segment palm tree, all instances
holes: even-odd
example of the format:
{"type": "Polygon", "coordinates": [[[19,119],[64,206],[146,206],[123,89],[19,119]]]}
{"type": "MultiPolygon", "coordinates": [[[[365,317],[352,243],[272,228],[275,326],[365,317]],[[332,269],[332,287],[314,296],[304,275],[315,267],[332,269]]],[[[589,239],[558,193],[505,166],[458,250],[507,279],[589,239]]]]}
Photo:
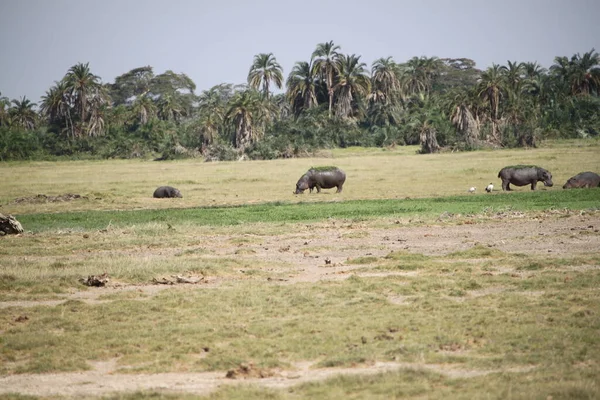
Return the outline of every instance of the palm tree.
{"type": "Polygon", "coordinates": [[[69,101],[69,95],[67,89],[66,82],[63,80],[54,83],[56,84],[49,89],[48,89],[42,99],[40,110],[41,114],[45,116],[50,124],[57,123],[63,120],[67,114],[67,111],[70,106],[69,101]]]}
{"type": "Polygon", "coordinates": [[[593,48],[591,51],[586,53],[581,57],[578,53],[575,57],[574,67],[571,77],[571,83],[572,93],[575,94],[588,95],[593,93],[600,94],[600,56],[593,48]]]}
{"type": "Polygon", "coordinates": [[[108,105],[101,96],[93,96],[90,101],[90,114],[88,124],[87,132],[88,136],[100,136],[104,134],[106,126],[106,117],[108,105]]]}
{"type": "Polygon", "coordinates": [[[434,80],[439,74],[440,70],[443,65],[442,61],[436,57],[429,58],[425,57],[414,57],[400,67],[401,73],[401,78],[404,87],[407,92],[413,94],[417,94],[421,93],[430,94],[434,80]]]}
{"type": "Polygon", "coordinates": [[[234,92],[232,84],[220,84],[202,92],[198,97],[198,117],[193,120],[192,125],[200,137],[203,148],[215,142],[219,135],[225,133],[225,128],[224,123],[227,110],[228,101],[232,98],[234,92]]]}
{"type": "Polygon", "coordinates": [[[391,57],[381,58],[373,62],[371,70],[372,92],[370,97],[373,102],[391,103],[395,102],[401,89],[401,83],[398,74],[398,67],[391,57]]]}
{"type": "Polygon", "coordinates": [[[269,86],[270,82],[273,82],[277,88],[282,88],[283,80],[283,72],[282,68],[273,55],[273,53],[260,53],[254,57],[254,60],[249,72],[247,80],[249,86],[257,90],[262,86],[262,91],[265,98],[268,98],[269,94],[269,86]]]}
{"type": "Polygon", "coordinates": [[[132,113],[136,116],[139,123],[143,125],[149,122],[152,118],[156,116],[158,109],[151,97],[146,94],[144,94],[137,97],[133,103],[131,109],[132,113]]]}
{"type": "Polygon", "coordinates": [[[226,104],[233,95],[234,90],[231,84],[220,84],[215,86],[214,86],[208,90],[203,91],[198,97],[198,106],[200,112],[209,111],[213,111],[216,109],[223,111],[226,104]]]}
{"type": "Polygon", "coordinates": [[[379,127],[391,125],[397,125],[400,123],[402,116],[402,110],[399,104],[394,103],[376,102],[372,102],[369,108],[368,115],[368,120],[371,126],[379,126],[379,127]]]}
{"type": "Polygon", "coordinates": [[[317,104],[316,89],[316,79],[312,62],[297,62],[294,66],[286,82],[287,90],[287,98],[289,102],[294,110],[296,115],[299,115],[301,111],[309,109],[317,104]]]}
{"type": "Polygon", "coordinates": [[[266,101],[270,103],[269,107],[273,110],[273,114],[274,120],[282,121],[288,119],[292,114],[292,107],[287,99],[285,94],[281,93],[272,97],[266,101]]]}
{"type": "Polygon", "coordinates": [[[243,153],[247,146],[256,141],[264,134],[264,122],[267,118],[268,112],[261,96],[256,90],[248,89],[236,93],[230,101],[225,118],[234,124],[235,134],[234,145],[243,153]]]}
{"type": "Polygon", "coordinates": [[[397,125],[401,117],[401,105],[400,101],[402,97],[398,66],[393,60],[391,56],[386,58],[381,58],[373,62],[371,70],[371,92],[368,97],[369,103],[368,119],[371,124],[376,126],[397,125]]]}
{"type": "Polygon", "coordinates": [[[499,108],[500,100],[505,89],[505,80],[500,65],[494,64],[483,72],[479,81],[478,88],[479,95],[484,98],[489,102],[490,114],[490,118],[492,122],[492,135],[495,141],[501,142],[497,132],[497,125],[499,117],[499,108]]]}
{"type": "Polygon", "coordinates": [[[441,148],[437,140],[438,127],[443,125],[444,115],[442,111],[435,105],[427,95],[420,94],[415,96],[410,114],[407,120],[408,126],[416,130],[419,136],[419,143],[421,146],[420,154],[424,154],[435,153],[439,152],[441,148]]]}
{"type": "Polygon", "coordinates": [[[499,67],[504,78],[505,90],[507,96],[507,100],[504,109],[504,114],[515,137],[519,137],[521,128],[525,119],[525,106],[522,96],[524,81],[524,65],[520,63],[508,61],[506,66],[499,67]]]}
{"type": "Polygon", "coordinates": [[[522,65],[524,77],[526,80],[529,79],[533,79],[537,77],[546,73],[546,70],[542,67],[536,62],[523,62],[522,65]]]}
{"type": "Polygon", "coordinates": [[[6,97],[1,96],[1,91],[0,94],[0,126],[7,125],[9,125],[9,115],[8,110],[10,106],[10,100],[6,97]]]}
{"type": "Polygon", "coordinates": [[[479,139],[480,130],[476,112],[474,111],[476,107],[473,103],[476,101],[468,89],[463,89],[449,95],[450,101],[450,120],[457,130],[461,137],[467,145],[471,149],[477,146],[479,139]]]}
{"type": "Polygon", "coordinates": [[[522,64],[523,66],[523,80],[522,93],[530,96],[534,103],[535,104],[541,104],[545,102],[546,94],[547,91],[545,89],[548,85],[548,77],[546,69],[541,67],[537,62],[526,62],[522,64]]]}
{"type": "Polygon", "coordinates": [[[37,104],[33,103],[24,96],[19,100],[12,100],[13,106],[9,109],[9,113],[11,122],[11,126],[15,126],[20,127],[26,130],[31,130],[35,129],[37,118],[36,111],[32,108],[37,104]]]}
{"type": "Polygon", "coordinates": [[[98,92],[101,86],[99,82],[100,78],[90,72],[89,63],[78,63],[69,69],[65,77],[66,84],[72,98],[80,120],[80,133],[83,133],[83,126],[87,120],[87,114],[91,98],[98,92]]]}
{"type": "Polygon", "coordinates": [[[50,88],[42,98],[42,102],[40,111],[46,118],[49,124],[57,126],[66,136],[75,137],[75,129],[72,116],[72,99],[70,90],[65,79],[63,79],[50,88]]]}
{"type": "Polygon", "coordinates": [[[215,113],[202,115],[197,121],[195,125],[199,132],[202,139],[202,143],[203,147],[214,143],[218,136],[220,126],[221,127],[223,120],[215,113]]]}
{"type": "Polygon", "coordinates": [[[500,70],[504,77],[505,86],[508,94],[509,100],[513,101],[517,101],[522,90],[522,86],[524,78],[524,65],[520,63],[508,61],[506,66],[501,66],[500,70]]]}
{"type": "Polygon", "coordinates": [[[111,106],[111,100],[108,94],[108,89],[105,85],[100,85],[89,99],[89,109],[90,115],[87,122],[87,134],[90,136],[99,136],[105,134],[105,118],[106,112],[111,106]]]}
{"type": "Polygon", "coordinates": [[[320,73],[326,83],[329,101],[329,117],[332,117],[332,111],[334,91],[333,89],[335,76],[338,71],[338,66],[337,59],[339,56],[338,50],[340,50],[340,46],[334,45],[333,40],[325,43],[319,43],[312,55],[311,60],[316,72],[320,73]]]}
{"type": "Polygon", "coordinates": [[[566,57],[555,57],[555,64],[550,67],[552,74],[568,85],[571,95],[588,95],[593,93],[600,94],[600,55],[593,49],[582,56],[579,54],[573,55],[569,61],[566,57]]]}
{"type": "Polygon", "coordinates": [[[360,56],[353,55],[348,56],[344,55],[338,56],[336,64],[339,72],[338,80],[334,88],[337,96],[336,106],[337,110],[336,115],[343,117],[351,117],[355,115],[363,100],[367,98],[371,90],[371,83],[365,63],[360,62],[360,56]]]}
{"type": "Polygon", "coordinates": [[[187,115],[186,109],[178,102],[178,98],[170,94],[166,94],[161,96],[157,103],[158,111],[158,117],[163,120],[170,121],[179,121],[181,117],[187,115]]]}

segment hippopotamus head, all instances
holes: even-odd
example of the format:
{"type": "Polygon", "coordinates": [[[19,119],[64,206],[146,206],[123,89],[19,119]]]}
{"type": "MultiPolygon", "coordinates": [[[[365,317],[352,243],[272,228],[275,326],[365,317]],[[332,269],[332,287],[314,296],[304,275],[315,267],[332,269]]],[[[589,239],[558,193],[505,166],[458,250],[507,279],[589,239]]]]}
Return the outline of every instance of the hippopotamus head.
{"type": "Polygon", "coordinates": [[[553,186],[552,178],[552,174],[548,171],[542,168],[539,168],[538,173],[538,180],[543,182],[545,187],[546,186],[551,187],[553,186]]]}
{"type": "Polygon", "coordinates": [[[577,177],[578,176],[574,176],[570,178],[569,178],[567,182],[563,185],[563,189],[575,188],[579,188],[581,185],[581,183],[577,177]]]}
{"type": "Polygon", "coordinates": [[[294,193],[295,194],[302,194],[305,190],[310,189],[309,180],[309,176],[305,174],[298,181],[296,185],[296,189],[294,193]]]}

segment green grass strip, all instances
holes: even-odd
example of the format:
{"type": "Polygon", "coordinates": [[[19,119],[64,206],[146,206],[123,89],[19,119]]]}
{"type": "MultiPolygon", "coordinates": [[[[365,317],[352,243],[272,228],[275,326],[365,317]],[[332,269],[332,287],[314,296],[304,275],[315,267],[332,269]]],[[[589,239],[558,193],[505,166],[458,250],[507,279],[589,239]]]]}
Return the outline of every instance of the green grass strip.
{"type": "Polygon", "coordinates": [[[508,209],[523,211],[554,209],[569,209],[573,210],[600,209],[600,189],[589,189],[585,190],[571,190],[501,193],[490,195],[468,195],[433,198],[345,201],[308,203],[267,203],[254,205],[210,207],[181,209],[105,211],[92,211],[64,213],[27,214],[15,216],[27,231],[39,231],[59,229],[101,229],[109,226],[125,226],[155,222],[166,222],[172,224],[184,222],[212,226],[222,226],[261,222],[271,223],[313,221],[330,218],[353,219],[380,217],[398,217],[416,215],[438,215],[442,213],[465,214],[476,214],[488,211],[500,211],[508,209]]]}

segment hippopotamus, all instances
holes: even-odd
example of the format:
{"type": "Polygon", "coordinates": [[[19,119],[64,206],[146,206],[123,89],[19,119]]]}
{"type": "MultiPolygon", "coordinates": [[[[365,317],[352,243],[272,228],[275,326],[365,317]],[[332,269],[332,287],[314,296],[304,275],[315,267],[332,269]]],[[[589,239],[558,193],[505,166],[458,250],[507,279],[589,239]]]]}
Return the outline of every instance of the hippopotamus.
{"type": "Polygon", "coordinates": [[[586,172],[582,172],[568,179],[564,186],[563,184],[563,189],[578,188],[585,188],[600,187],[600,176],[593,172],[588,171],[586,172]]]}
{"type": "Polygon", "coordinates": [[[295,194],[301,194],[308,188],[312,194],[312,190],[316,187],[318,193],[320,193],[321,188],[327,189],[337,187],[336,193],[342,192],[343,185],[346,179],[346,174],[340,169],[336,167],[318,167],[309,169],[297,182],[296,187],[295,194]]]}
{"type": "Polygon", "coordinates": [[[182,198],[182,196],[181,192],[177,189],[170,186],[161,186],[156,189],[153,194],[154,199],[155,198],[182,198]]]}
{"type": "Polygon", "coordinates": [[[546,169],[531,165],[519,165],[515,166],[511,166],[501,169],[498,176],[502,181],[502,188],[504,191],[508,191],[512,190],[509,185],[512,184],[518,186],[524,186],[530,184],[531,186],[531,190],[535,190],[538,181],[543,182],[545,186],[549,187],[553,186],[552,178],[552,174],[546,169]]]}

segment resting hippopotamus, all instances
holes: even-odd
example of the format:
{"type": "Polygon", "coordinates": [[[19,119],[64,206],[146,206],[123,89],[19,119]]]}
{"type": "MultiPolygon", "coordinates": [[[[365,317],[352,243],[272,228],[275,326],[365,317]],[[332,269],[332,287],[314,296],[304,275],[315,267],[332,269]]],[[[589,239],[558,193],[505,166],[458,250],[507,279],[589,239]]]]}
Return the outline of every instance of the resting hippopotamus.
{"type": "Polygon", "coordinates": [[[310,169],[297,181],[295,194],[301,194],[308,188],[311,193],[315,186],[319,194],[322,188],[327,189],[337,187],[336,193],[342,192],[342,188],[346,178],[346,175],[343,171],[336,167],[319,167],[310,169]]]}
{"type": "Polygon", "coordinates": [[[516,166],[511,166],[501,169],[498,176],[502,181],[502,188],[504,191],[508,191],[512,190],[509,185],[512,184],[518,186],[524,186],[530,184],[531,186],[531,190],[535,190],[538,181],[543,182],[545,186],[553,187],[552,174],[548,171],[546,169],[530,165],[518,165],[516,166]]]}
{"type": "Polygon", "coordinates": [[[155,198],[182,198],[182,196],[181,192],[177,189],[170,186],[161,186],[156,189],[153,194],[154,199],[155,198]]]}
{"type": "Polygon", "coordinates": [[[563,189],[578,188],[585,188],[600,187],[600,176],[593,172],[588,171],[586,172],[582,172],[572,177],[563,185],[563,189]]]}

